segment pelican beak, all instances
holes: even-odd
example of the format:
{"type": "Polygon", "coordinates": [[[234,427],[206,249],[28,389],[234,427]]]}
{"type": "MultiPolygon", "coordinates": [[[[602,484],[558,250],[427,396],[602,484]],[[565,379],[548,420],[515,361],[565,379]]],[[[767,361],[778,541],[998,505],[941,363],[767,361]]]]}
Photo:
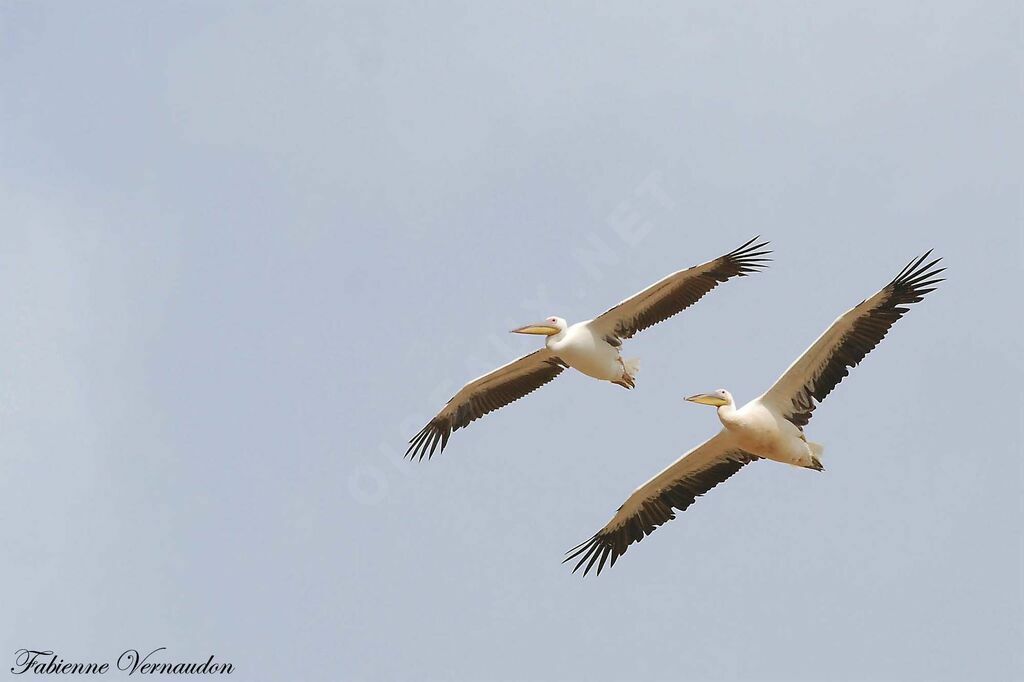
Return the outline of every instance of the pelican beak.
{"type": "Polygon", "coordinates": [[[691,396],[685,398],[685,400],[696,403],[705,405],[716,406],[716,407],[728,404],[728,402],[717,395],[708,393],[704,394],[699,394],[691,396]]]}
{"type": "Polygon", "coordinates": [[[529,334],[551,336],[559,333],[561,331],[547,322],[541,322],[526,325],[512,330],[510,333],[529,334]]]}

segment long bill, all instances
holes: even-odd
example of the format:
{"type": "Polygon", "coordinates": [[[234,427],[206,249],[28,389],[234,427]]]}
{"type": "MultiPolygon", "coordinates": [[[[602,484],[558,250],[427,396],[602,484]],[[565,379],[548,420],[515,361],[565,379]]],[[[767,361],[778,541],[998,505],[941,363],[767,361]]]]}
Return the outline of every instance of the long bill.
{"type": "Polygon", "coordinates": [[[509,333],[529,334],[551,336],[559,333],[560,329],[547,322],[540,322],[526,325],[512,330],[509,333]]]}
{"type": "Polygon", "coordinates": [[[712,393],[704,393],[686,397],[685,400],[696,403],[701,404],[719,407],[728,404],[728,401],[719,396],[712,393]]]}

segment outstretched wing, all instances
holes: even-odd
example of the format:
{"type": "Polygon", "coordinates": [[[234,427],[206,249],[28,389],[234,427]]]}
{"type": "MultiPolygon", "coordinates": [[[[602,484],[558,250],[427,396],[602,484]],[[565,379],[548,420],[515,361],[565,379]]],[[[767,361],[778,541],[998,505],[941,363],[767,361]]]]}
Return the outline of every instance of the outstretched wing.
{"type": "Polygon", "coordinates": [[[772,252],[763,249],[769,242],[756,243],[758,236],[729,253],[700,265],[679,271],[664,278],[653,285],[618,304],[590,322],[589,326],[599,332],[613,345],[618,345],[618,340],[630,338],[638,332],[673,316],[692,305],[721,283],[731,278],[744,276],[759,271],[771,259],[764,257],[772,252]]]}
{"type": "Polygon", "coordinates": [[[848,311],[836,320],[787,370],[759,400],[801,428],[809,422],[817,402],[821,402],[849,372],[850,368],[857,366],[886,335],[889,330],[908,310],[906,306],[920,301],[943,280],[935,277],[946,268],[934,268],[941,258],[924,264],[931,251],[911,262],[889,283],[873,296],[848,311]]]}
{"type": "Polygon", "coordinates": [[[597,564],[598,576],[609,559],[611,567],[631,544],[640,541],[664,523],[675,518],[675,510],[684,511],[699,497],[734,474],[746,464],[760,458],[736,446],[733,435],[724,429],[710,439],[692,450],[635,491],[620,508],[608,524],[588,540],[569,551],[563,563],[579,558],[573,570],[575,574],[585,563],[584,576],[597,564]]]}
{"type": "Polygon", "coordinates": [[[422,459],[425,454],[430,459],[439,446],[442,453],[452,432],[467,426],[474,420],[515,401],[554,379],[568,366],[549,350],[544,348],[514,361],[470,382],[451,398],[442,410],[411,440],[406,456],[422,459]]]}

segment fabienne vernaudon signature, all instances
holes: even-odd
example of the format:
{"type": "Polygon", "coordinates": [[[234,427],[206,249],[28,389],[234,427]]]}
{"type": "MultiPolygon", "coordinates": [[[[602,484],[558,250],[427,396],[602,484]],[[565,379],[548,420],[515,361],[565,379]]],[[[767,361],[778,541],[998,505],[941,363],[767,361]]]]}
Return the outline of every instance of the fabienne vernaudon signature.
{"type": "Polygon", "coordinates": [[[157,653],[166,651],[166,647],[159,647],[144,655],[135,649],[127,649],[121,653],[113,664],[109,662],[75,662],[67,661],[51,650],[18,649],[15,653],[15,664],[11,669],[12,674],[19,675],[28,673],[54,675],[105,674],[113,670],[124,672],[130,676],[135,674],[146,675],[160,674],[191,675],[232,674],[234,667],[231,663],[215,661],[215,657],[212,653],[204,662],[167,662],[157,653]]]}

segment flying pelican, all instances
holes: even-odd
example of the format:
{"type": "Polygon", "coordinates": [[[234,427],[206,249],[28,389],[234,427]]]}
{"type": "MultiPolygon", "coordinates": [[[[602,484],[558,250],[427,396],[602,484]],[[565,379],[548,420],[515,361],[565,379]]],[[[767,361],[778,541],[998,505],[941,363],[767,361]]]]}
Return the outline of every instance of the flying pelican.
{"type": "Polygon", "coordinates": [[[574,574],[585,562],[584,576],[597,564],[598,575],[610,558],[610,567],[626,550],[675,516],[674,509],[684,511],[698,498],[751,462],[763,458],[822,472],[822,445],[807,441],[802,428],[808,424],[817,401],[821,402],[849,372],[884,338],[891,326],[909,310],[905,306],[921,301],[942,280],[935,277],[946,268],[934,269],[940,258],[923,265],[931,251],[910,263],[882,289],[841,316],[797,359],[767,392],[737,410],[732,395],[724,389],[685,398],[689,401],[716,407],[723,429],[710,439],[690,451],[632,493],[608,524],[591,538],[569,551],[563,563],[580,557],[573,570],[574,574]]]}
{"type": "Polygon", "coordinates": [[[546,337],[544,348],[518,359],[466,384],[422,430],[411,439],[406,455],[410,457],[431,457],[439,444],[442,453],[453,430],[468,426],[471,422],[528,394],[554,379],[568,366],[594,378],[611,382],[628,389],[633,388],[639,361],[620,357],[620,348],[623,340],[686,309],[722,282],[756,272],[765,266],[768,242],[756,243],[756,237],[731,252],[700,265],[676,272],[620,303],[594,319],[570,325],[561,317],[550,317],[543,321],[513,329],[513,333],[542,335],[546,337]]]}

